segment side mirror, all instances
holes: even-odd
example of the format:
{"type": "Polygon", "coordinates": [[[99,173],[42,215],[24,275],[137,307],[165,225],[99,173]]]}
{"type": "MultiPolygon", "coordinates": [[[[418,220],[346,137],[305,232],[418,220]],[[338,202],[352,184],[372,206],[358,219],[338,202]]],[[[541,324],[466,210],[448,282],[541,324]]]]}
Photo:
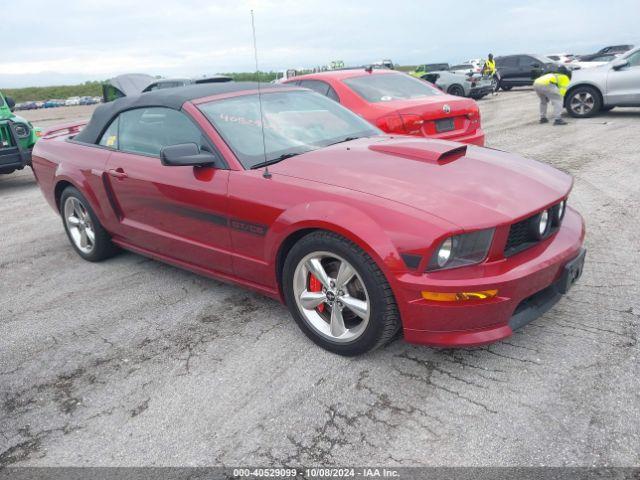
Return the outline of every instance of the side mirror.
{"type": "Polygon", "coordinates": [[[629,65],[629,61],[626,59],[617,59],[612,62],[612,68],[615,70],[619,70],[629,65]]]}
{"type": "Polygon", "coordinates": [[[213,153],[206,151],[201,151],[198,145],[194,143],[187,143],[163,147],[160,153],[161,163],[166,166],[215,166],[218,162],[218,157],[213,153]]]}
{"type": "Polygon", "coordinates": [[[10,110],[11,111],[13,112],[16,104],[14,99],[11,97],[5,97],[6,104],[7,104],[10,110]]]}

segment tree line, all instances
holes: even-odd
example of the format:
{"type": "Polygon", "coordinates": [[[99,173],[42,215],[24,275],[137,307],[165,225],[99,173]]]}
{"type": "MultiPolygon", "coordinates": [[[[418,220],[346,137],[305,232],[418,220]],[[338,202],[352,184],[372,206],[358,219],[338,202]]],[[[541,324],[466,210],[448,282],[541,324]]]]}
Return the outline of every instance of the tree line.
{"type": "MultiPolygon", "coordinates": [[[[10,88],[0,88],[4,95],[12,97],[16,102],[35,101],[45,101],[51,99],[64,99],[75,96],[102,96],[102,81],[89,81],[76,85],[64,85],[40,87],[10,88]]],[[[277,78],[277,72],[233,72],[221,74],[232,77],[235,81],[259,81],[267,83],[277,78]]]]}

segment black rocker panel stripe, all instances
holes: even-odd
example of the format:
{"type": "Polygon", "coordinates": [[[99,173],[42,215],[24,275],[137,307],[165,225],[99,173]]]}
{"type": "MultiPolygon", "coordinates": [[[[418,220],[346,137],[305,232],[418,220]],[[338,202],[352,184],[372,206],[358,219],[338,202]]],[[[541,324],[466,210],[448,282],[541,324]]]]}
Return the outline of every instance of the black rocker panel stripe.
{"type": "Polygon", "coordinates": [[[185,206],[177,205],[171,205],[166,207],[168,209],[179,215],[213,223],[217,225],[224,226],[253,235],[262,236],[266,235],[268,228],[268,226],[261,224],[249,222],[236,218],[231,218],[225,215],[206,212],[185,206]]]}

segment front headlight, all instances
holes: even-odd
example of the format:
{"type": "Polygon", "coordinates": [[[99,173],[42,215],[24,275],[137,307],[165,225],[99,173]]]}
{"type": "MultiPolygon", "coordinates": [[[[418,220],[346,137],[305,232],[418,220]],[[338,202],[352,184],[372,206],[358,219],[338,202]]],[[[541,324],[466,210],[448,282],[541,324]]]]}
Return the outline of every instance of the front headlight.
{"type": "Polygon", "coordinates": [[[493,237],[495,229],[491,228],[454,236],[446,238],[434,252],[429,263],[428,270],[435,270],[446,269],[470,265],[482,262],[487,256],[493,237]]]}
{"type": "Polygon", "coordinates": [[[558,204],[555,209],[556,223],[557,221],[558,225],[563,218],[566,210],[566,206],[567,200],[565,199],[558,204]]]}
{"type": "Polygon", "coordinates": [[[15,133],[18,138],[26,138],[30,135],[30,130],[28,126],[24,124],[20,123],[16,123],[15,125],[14,123],[14,129],[15,133]]]}
{"type": "Polygon", "coordinates": [[[534,223],[534,228],[539,238],[544,238],[548,232],[550,228],[550,217],[549,210],[544,210],[535,218],[534,223]]]}
{"type": "Polygon", "coordinates": [[[445,266],[450,259],[452,251],[453,243],[453,238],[449,237],[444,241],[440,247],[437,252],[436,261],[438,267],[441,268],[445,266]]]}

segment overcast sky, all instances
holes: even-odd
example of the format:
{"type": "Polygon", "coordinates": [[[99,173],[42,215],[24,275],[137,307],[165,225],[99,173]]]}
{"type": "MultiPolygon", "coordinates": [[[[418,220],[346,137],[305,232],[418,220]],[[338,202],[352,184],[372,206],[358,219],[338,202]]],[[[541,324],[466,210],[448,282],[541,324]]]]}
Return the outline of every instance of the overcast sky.
{"type": "Polygon", "coordinates": [[[606,45],[620,43],[640,44],[640,0],[466,0],[448,1],[372,0],[356,1],[322,0],[187,0],[177,1],[155,0],[30,0],[26,2],[0,0],[2,52],[0,56],[0,87],[47,85],[105,79],[120,73],[137,72],[168,76],[188,76],[254,69],[250,17],[250,8],[256,11],[256,26],[261,70],[317,66],[340,58],[348,64],[360,64],[388,58],[401,65],[443,61],[456,62],[488,54],[564,52],[587,53],[606,45]]]}

